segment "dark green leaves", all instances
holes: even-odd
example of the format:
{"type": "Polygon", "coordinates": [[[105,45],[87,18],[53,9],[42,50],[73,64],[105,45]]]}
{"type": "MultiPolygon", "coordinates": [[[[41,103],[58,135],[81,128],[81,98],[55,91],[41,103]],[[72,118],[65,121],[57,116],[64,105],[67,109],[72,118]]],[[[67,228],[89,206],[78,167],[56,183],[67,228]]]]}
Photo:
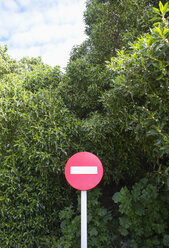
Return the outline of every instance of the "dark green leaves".
{"type": "MultiPolygon", "coordinates": [[[[168,199],[166,191],[160,191],[160,184],[157,183],[157,178],[152,179],[149,181],[146,177],[133,186],[131,191],[127,190],[126,188],[122,188],[120,192],[115,194],[112,199],[116,202],[120,204],[119,209],[120,213],[123,214],[119,219],[120,228],[118,229],[123,236],[130,235],[133,241],[139,246],[152,247],[156,247],[157,243],[162,248],[164,243],[165,246],[168,238],[168,199]]],[[[132,245],[132,240],[130,244],[132,245]]]]}

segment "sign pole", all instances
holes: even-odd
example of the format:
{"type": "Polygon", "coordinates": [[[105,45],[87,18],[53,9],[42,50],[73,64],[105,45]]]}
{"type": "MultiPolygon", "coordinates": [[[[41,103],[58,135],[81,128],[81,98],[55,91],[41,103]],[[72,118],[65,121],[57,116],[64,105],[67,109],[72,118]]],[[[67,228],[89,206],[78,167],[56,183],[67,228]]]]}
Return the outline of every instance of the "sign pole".
{"type": "Polygon", "coordinates": [[[83,191],[82,189],[81,194],[81,248],[87,248],[87,191],[83,191]]]}

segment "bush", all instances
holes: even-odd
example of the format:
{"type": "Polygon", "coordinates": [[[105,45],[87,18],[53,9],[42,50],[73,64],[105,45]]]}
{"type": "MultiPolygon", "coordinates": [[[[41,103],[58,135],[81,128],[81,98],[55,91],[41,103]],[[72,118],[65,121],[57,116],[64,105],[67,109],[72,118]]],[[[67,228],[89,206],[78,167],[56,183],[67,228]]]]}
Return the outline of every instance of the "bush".
{"type": "Polygon", "coordinates": [[[119,203],[119,212],[122,214],[119,220],[120,227],[119,228],[120,233],[124,236],[127,236],[130,240],[130,246],[134,248],[140,247],[145,248],[151,248],[155,247],[162,248],[169,246],[169,225],[168,221],[169,215],[168,209],[169,199],[169,191],[162,186],[164,185],[159,182],[159,177],[154,177],[153,179],[143,178],[137,183],[133,186],[131,191],[128,190],[127,187],[122,188],[120,192],[114,194],[113,199],[115,203],[119,203]]]}
{"type": "Polygon", "coordinates": [[[167,12],[169,11],[168,4],[163,5],[160,1],[158,9],[154,8],[155,14],[154,20],[156,20],[154,27],[150,30],[150,34],[146,34],[140,37],[135,43],[131,44],[131,51],[127,53],[124,51],[119,51],[117,58],[112,58],[110,67],[114,74],[112,82],[112,89],[104,94],[103,101],[107,114],[107,120],[115,119],[119,132],[119,144],[127,136],[128,147],[124,141],[120,156],[122,161],[124,160],[125,148],[128,152],[128,156],[133,151],[136,156],[127,157],[129,162],[124,169],[123,168],[124,162],[119,166],[124,170],[130,167],[129,171],[135,170],[137,165],[137,171],[141,169],[144,178],[133,186],[131,191],[127,187],[123,187],[120,192],[115,194],[113,198],[116,203],[119,203],[119,210],[122,215],[119,219],[120,228],[119,229],[120,233],[129,239],[130,247],[143,247],[147,248],[156,247],[160,248],[169,246],[168,204],[169,194],[168,196],[169,177],[168,173],[169,137],[169,128],[168,115],[169,103],[168,99],[169,95],[169,78],[168,67],[169,45],[169,33],[167,12]]]}
{"type": "MultiPolygon", "coordinates": [[[[101,193],[99,189],[95,189],[88,192],[88,246],[92,248],[99,247],[99,248],[116,247],[115,244],[117,238],[115,230],[113,232],[113,221],[110,213],[100,204],[99,199],[101,193]]],[[[80,196],[78,192],[78,206],[76,210],[72,205],[67,207],[61,211],[59,215],[61,222],[61,227],[62,235],[58,243],[59,247],[66,248],[79,248],[80,244],[80,233],[81,235],[80,228],[80,196]]]]}
{"type": "Polygon", "coordinates": [[[169,76],[168,67],[169,45],[169,37],[168,18],[166,17],[168,10],[168,2],[163,6],[160,1],[160,10],[154,9],[157,13],[155,17],[158,21],[154,25],[149,34],[145,34],[138,39],[135,43],[131,44],[131,50],[127,52],[125,51],[119,51],[117,57],[113,57],[109,66],[114,75],[112,78],[111,89],[107,91],[103,94],[102,101],[105,111],[103,118],[104,124],[100,123],[97,129],[101,129],[100,133],[103,138],[107,138],[107,144],[105,139],[104,145],[107,149],[109,153],[114,155],[114,159],[112,165],[117,178],[125,180],[129,177],[128,183],[136,177],[136,181],[140,177],[144,177],[148,171],[156,170],[161,166],[166,167],[169,153],[169,122],[168,118],[169,102],[169,76]]]}
{"type": "MultiPolygon", "coordinates": [[[[73,117],[67,109],[53,84],[51,89],[50,81],[46,78],[46,83],[49,87],[44,87],[34,90],[25,87],[26,82],[28,86],[28,74],[30,73],[31,82],[36,82],[36,73],[31,71],[26,73],[26,77],[23,75],[16,76],[9,74],[7,79],[1,81],[0,90],[0,162],[1,166],[0,171],[0,246],[20,248],[41,247],[41,239],[44,248],[44,240],[53,235],[57,237],[60,235],[58,215],[60,209],[69,204],[71,191],[65,191],[67,185],[63,174],[63,170],[68,156],[76,151],[76,144],[75,140],[77,135],[77,124],[73,117]]],[[[45,81],[46,72],[41,70],[39,74],[45,81]]],[[[53,72],[57,78],[56,70],[53,72]]]]}

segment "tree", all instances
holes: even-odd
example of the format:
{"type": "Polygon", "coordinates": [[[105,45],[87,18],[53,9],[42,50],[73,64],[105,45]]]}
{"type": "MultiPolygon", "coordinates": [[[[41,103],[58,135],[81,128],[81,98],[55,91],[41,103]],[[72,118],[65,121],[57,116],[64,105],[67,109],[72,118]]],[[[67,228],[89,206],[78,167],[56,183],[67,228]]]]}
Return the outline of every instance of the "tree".
{"type": "Polygon", "coordinates": [[[150,23],[150,19],[152,16],[152,5],[157,8],[158,4],[158,1],[146,0],[141,0],[132,1],[128,0],[116,1],[104,0],[106,1],[94,0],[87,0],[86,10],[84,14],[86,27],[86,32],[89,37],[90,56],[91,60],[97,63],[101,64],[110,59],[111,57],[116,55],[116,50],[124,47],[128,49],[129,47],[129,42],[133,42],[141,33],[148,31],[150,23]]]}
{"type": "Polygon", "coordinates": [[[1,80],[0,91],[0,167],[0,204],[1,208],[0,217],[0,243],[2,247],[47,247],[48,240],[57,239],[60,233],[59,224],[57,220],[60,209],[61,209],[70,203],[70,195],[72,191],[64,190],[68,186],[64,180],[63,169],[68,157],[71,154],[76,152],[77,146],[76,144],[78,124],[63,102],[58,92],[57,87],[61,80],[61,73],[57,67],[53,68],[42,64],[33,66],[31,71],[24,70],[18,75],[9,73],[7,78],[1,80]]]}
{"type": "Polygon", "coordinates": [[[128,236],[131,247],[169,247],[168,216],[169,170],[168,164],[169,154],[169,127],[168,123],[169,97],[169,93],[168,89],[169,85],[169,65],[168,61],[169,51],[169,30],[168,21],[165,16],[169,10],[167,2],[164,6],[160,1],[159,6],[160,10],[155,8],[154,10],[158,17],[158,21],[151,30],[150,34],[146,34],[137,40],[139,41],[132,44],[132,52],[129,53],[119,52],[118,57],[112,58],[110,67],[114,72],[114,78],[111,90],[105,94],[105,105],[110,117],[118,120],[121,130],[133,137],[133,148],[136,152],[135,143],[140,146],[141,156],[145,156],[147,160],[145,178],[134,184],[130,191],[125,187],[115,194],[113,198],[116,203],[120,203],[119,209],[121,216],[119,219],[120,227],[120,231],[123,236],[128,236]]]}
{"type": "Polygon", "coordinates": [[[159,164],[161,159],[163,160],[168,153],[168,120],[167,116],[168,110],[168,83],[169,85],[168,76],[168,56],[169,52],[168,31],[168,22],[165,18],[163,12],[162,13],[161,22],[155,23],[153,28],[150,33],[143,36],[136,42],[131,45],[132,52],[126,53],[124,51],[120,51],[117,57],[112,59],[110,65],[111,70],[114,72],[112,83],[112,89],[105,93],[105,106],[108,114],[120,122],[121,129],[131,133],[136,141],[140,144],[144,152],[148,158],[152,163],[159,164]]]}
{"type": "Polygon", "coordinates": [[[61,94],[67,107],[72,111],[81,119],[85,118],[95,111],[102,112],[102,104],[98,101],[102,94],[103,89],[109,88],[109,78],[110,71],[106,68],[102,68],[98,65],[93,65],[83,58],[78,58],[78,59],[70,61],[66,69],[66,72],[63,78],[64,82],[60,89],[61,90],[61,94]]]}
{"type": "Polygon", "coordinates": [[[23,71],[24,66],[19,62],[14,59],[10,58],[10,57],[7,53],[8,48],[7,47],[6,45],[4,48],[0,46],[0,79],[2,79],[8,75],[13,73],[17,74],[21,73],[22,69],[23,71]]]}

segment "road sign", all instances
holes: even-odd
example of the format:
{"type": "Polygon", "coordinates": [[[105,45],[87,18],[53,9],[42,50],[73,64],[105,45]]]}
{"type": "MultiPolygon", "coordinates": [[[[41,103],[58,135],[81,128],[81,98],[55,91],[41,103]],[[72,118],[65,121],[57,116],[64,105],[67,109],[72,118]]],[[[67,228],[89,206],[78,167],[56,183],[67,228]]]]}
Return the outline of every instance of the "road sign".
{"type": "Polygon", "coordinates": [[[65,169],[65,176],[68,182],[72,187],[76,189],[81,190],[81,248],[87,248],[87,190],[89,190],[97,186],[101,180],[103,176],[103,167],[101,162],[97,156],[91,153],[87,152],[80,152],[75,154],[70,158],[66,164],[65,169]]]}
{"type": "Polygon", "coordinates": [[[97,186],[101,180],[103,176],[103,167],[101,162],[99,158],[95,155],[91,153],[87,152],[80,152],[75,154],[70,158],[66,164],[65,169],[65,176],[69,184],[74,188],[80,190],[89,190],[97,186]]]}

